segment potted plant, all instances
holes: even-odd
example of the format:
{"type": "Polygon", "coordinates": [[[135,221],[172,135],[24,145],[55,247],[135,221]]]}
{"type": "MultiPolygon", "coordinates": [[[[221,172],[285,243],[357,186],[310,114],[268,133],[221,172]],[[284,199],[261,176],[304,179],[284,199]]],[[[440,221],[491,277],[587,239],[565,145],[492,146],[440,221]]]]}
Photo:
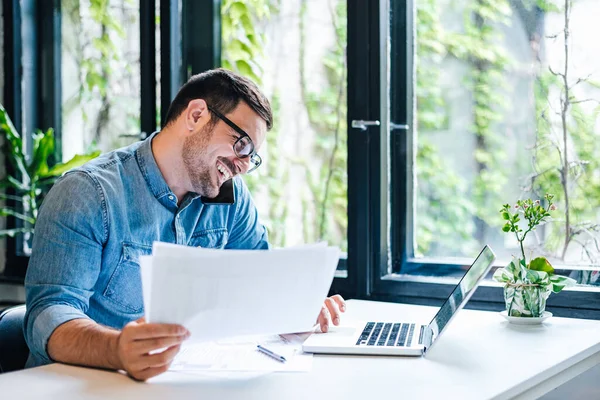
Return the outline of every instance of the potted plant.
{"type": "Polygon", "coordinates": [[[52,127],[45,132],[37,131],[33,136],[33,143],[31,157],[27,156],[23,148],[23,142],[4,108],[0,103],[0,133],[3,137],[3,152],[4,156],[12,166],[13,172],[0,179],[0,202],[8,205],[0,204],[0,218],[10,216],[22,221],[22,226],[6,229],[0,229],[0,236],[14,236],[18,234],[32,234],[41,202],[45,194],[51,186],[62,174],[70,169],[81,165],[99,155],[99,151],[88,154],[75,156],[67,162],[49,165],[49,160],[53,156],[55,148],[55,141],[54,132],[52,127]]]}
{"type": "Polygon", "coordinates": [[[547,219],[556,208],[552,201],[555,196],[546,193],[545,198],[547,205],[543,205],[540,200],[519,200],[513,208],[508,204],[504,205],[500,212],[505,223],[502,230],[507,233],[514,233],[520,246],[521,253],[519,257],[515,257],[506,267],[497,270],[493,275],[493,279],[504,284],[504,297],[506,306],[507,316],[512,317],[539,318],[544,316],[547,299],[552,292],[557,293],[566,287],[574,284],[575,280],[554,273],[554,269],[546,257],[526,258],[524,247],[524,242],[528,234],[534,230],[539,225],[545,223],[547,219]],[[521,227],[522,216],[527,223],[526,229],[521,227]]]}

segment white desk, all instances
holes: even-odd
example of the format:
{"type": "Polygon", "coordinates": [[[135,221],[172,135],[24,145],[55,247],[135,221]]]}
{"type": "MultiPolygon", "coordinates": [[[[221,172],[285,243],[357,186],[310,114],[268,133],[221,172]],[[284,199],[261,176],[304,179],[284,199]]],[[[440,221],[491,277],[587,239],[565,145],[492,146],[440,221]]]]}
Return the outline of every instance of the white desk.
{"type": "MultiPolygon", "coordinates": [[[[315,356],[313,368],[310,373],[271,374],[250,379],[229,380],[187,375],[170,372],[145,383],[136,382],[118,373],[62,365],[58,364],[0,375],[0,392],[3,399],[43,398],[78,399],[182,399],[186,398],[223,399],[371,399],[378,394],[397,399],[532,399],[540,396],[590,368],[600,363],[600,321],[557,318],[553,317],[540,326],[517,326],[508,324],[498,313],[462,310],[426,358],[352,356],[315,356]]],[[[437,309],[429,307],[359,301],[349,301],[345,321],[352,319],[401,319],[420,316],[419,320],[431,318],[437,309]]]]}

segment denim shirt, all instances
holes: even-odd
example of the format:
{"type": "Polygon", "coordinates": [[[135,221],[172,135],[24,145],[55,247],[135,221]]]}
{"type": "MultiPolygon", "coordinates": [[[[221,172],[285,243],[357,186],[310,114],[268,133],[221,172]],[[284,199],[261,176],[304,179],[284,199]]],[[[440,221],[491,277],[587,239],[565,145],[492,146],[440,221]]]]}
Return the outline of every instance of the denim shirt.
{"type": "Polygon", "coordinates": [[[31,367],[52,362],[47,352],[47,343],[54,330],[60,325],[70,320],[82,318],[91,319],[102,325],[118,329],[144,315],[138,256],[150,254],[153,242],[158,241],[209,248],[244,249],[268,249],[266,229],[259,223],[256,209],[247,188],[240,177],[234,178],[235,196],[236,200],[233,205],[203,204],[200,196],[189,192],[178,207],[176,197],[163,178],[151,150],[153,136],[143,141],[105,154],[80,167],[68,172],[56,182],[45,198],[36,223],[32,251],[25,282],[27,311],[24,326],[25,337],[31,352],[26,366],[31,367]]]}

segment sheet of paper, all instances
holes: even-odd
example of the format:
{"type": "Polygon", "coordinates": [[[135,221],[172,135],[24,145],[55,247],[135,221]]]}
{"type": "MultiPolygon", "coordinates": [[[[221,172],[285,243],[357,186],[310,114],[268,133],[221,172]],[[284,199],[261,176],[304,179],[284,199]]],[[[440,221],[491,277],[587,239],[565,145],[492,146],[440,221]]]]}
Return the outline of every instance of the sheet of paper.
{"type": "Polygon", "coordinates": [[[151,303],[150,305],[152,282],[152,256],[148,255],[149,256],[144,255],[139,258],[143,297],[144,311],[146,316],[150,315],[150,311],[151,303]]]}
{"type": "Polygon", "coordinates": [[[183,347],[174,360],[169,370],[186,372],[197,371],[204,371],[275,372],[308,372],[312,367],[312,354],[302,352],[302,344],[309,334],[297,335],[286,335],[256,336],[235,340],[223,340],[214,342],[196,343],[183,347]],[[273,351],[286,357],[287,361],[283,363],[268,356],[257,350],[256,345],[260,344],[273,351]]]}
{"type": "Polygon", "coordinates": [[[177,323],[186,326],[192,334],[190,341],[210,341],[237,336],[305,332],[312,329],[333,279],[339,256],[339,250],[321,244],[274,250],[213,250],[155,243],[152,259],[149,303],[146,314],[149,322],[177,323]]]}

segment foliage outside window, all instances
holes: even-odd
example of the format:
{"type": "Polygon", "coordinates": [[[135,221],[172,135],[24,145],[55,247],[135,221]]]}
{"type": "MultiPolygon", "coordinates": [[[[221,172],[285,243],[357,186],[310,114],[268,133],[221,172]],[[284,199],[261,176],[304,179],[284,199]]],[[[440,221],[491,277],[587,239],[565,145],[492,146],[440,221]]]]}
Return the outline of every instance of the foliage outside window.
{"type": "Polygon", "coordinates": [[[97,148],[103,152],[124,146],[140,138],[140,94],[139,2],[134,0],[61,0],[62,30],[61,44],[62,48],[62,90],[63,98],[62,111],[62,128],[63,158],[67,159],[75,153],[97,148]]]}
{"type": "Polygon", "coordinates": [[[546,256],[556,265],[572,268],[570,275],[581,283],[600,285],[600,226],[597,212],[600,201],[600,143],[598,136],[600,105],[600,57],[590,50],[595,46],[595,21],[591,16],[600,13],[600,4],[593,1],[551,0],[510,1],[506,0],[418,0],[416,4],[417,56],[417,123],[416,140],[418,144],[416,194],[415,257],[471,257],[483,244],[490,243],[503,261],[519,251],[517,241],[501,236],[497,205],[516,198],[537,198],[543,201],[544,193],[553,193],[558,210],[552,220],[526,241],[527,251],[546,256]]]}
{"type": "Polygon", "coordinates": [[[272,102],[275,118],[274,128],[267,136],[266,142],[261,151],[265,159],[264,165],[245,178],[253,194],[263,221],[269,229],[270,241],[277,247],[325,240],[347,251],[347,198],[346,55],[346,2],[341,0],[314,1],[302,0],[283,1],[271,0],[256,0],[246,1],[224,0],[222,4],[222,62],[224,67],[232,69],[259,82],[266,91],[272,102]]]}

